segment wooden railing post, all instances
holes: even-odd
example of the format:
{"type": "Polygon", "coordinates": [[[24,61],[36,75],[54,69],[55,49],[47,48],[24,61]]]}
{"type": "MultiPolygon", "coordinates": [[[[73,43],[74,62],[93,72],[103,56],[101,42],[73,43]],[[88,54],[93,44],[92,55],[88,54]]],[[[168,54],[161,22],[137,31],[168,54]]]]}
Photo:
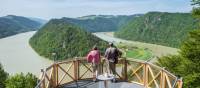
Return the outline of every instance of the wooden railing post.
{"type": "Polygon", "coordinates": [[[144,65],[143,70],[144,70],[143,74],[144,78],[143,77],[144,83],[144,87],[147,88],[148,88],[148,66],[147,62],[143,63],[144,65]]]}
{"type": "Polygon", "coordinates": [[[57,86],[57,76],[58,78],[57,69],[57,63],[54,63],[53,68],[53,72],[52,76],[53,74],[52,80],[53,84],[53,88],[56,88],[57,86]]]}
{"type": "Polygon", "coordinates": [[[161,73],[160,82],[160,88],[162,88],[163,84],[163,70],[162,68],[160,75],[161,73]]]}
{"type": "Polygon", "coordinates": [[[182,88],[183,85],[182,78],[178,79],[178,83],[177,81],[178,85],[178,88],[182,88]]]}
{"type": "Polygon", "coordinates": [[[59,80],[58,75],[58,64],[55,65],[56,70],[55,68],[56,76],[56,86],[58,86],[58,80],[59,82],[58,78],[59,80]]]}
{"type": "Polygon", "coordinates": [[[166,80],[166,76],[165,78],[166,75],[164,71],[165,69],[163,66],[162,70],[161,75],[162,73],[161,79],[162,77],[161,83],[161,87],[159,88],[165,88],[166,86],[166,82],[165,84],[166,80]]]}
{"type": "Polygon", "coordinates": [[[80,60],[77,60],[77,80],[79,80],[80,76],[80,60]]]}
{"type": "Polygon", "coordinates": [[[124,69],[123,67],[124,71],[124,77],[123,77],[126,82],[128,79],[127,75],[128,75],[127,69],[127,65],[128,63],[126,59],[123,59],[124,69]]]}
{"type": "Polygon", "coordinates": [[[41,86],[42,84],[42,88],[46,88],[45,83],[45,76],[44,69],[41,69],[41,71],[43,75],[42,79],[44,76],[44,79],[40,81],[42,81],[42,82],[41,86]]]}
{"type": "Polygon", "coordinates": [[[79,77],[77,76],[79,75],[78,72],[78,60],[77,59],[73,61],[74,67],[74,77],[75,81],[77,81],[79,77]]]}

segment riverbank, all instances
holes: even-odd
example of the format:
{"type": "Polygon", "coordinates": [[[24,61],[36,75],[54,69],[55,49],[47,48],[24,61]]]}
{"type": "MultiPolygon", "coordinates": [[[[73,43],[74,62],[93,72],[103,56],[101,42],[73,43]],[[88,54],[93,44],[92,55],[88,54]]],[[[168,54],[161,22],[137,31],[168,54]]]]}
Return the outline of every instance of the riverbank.
{"type": "MultiPolygon", "coordinates": [[[[152,51],[155,57],[159,57],[171,54],[175,55],[173,54],[178,54],[178,50],[180,49],[165,46],[153,44],[146,43],[134,41],[124,40],[125,39],[116,38],[112,35],[115,33],[111,32],[100,32],[96,33],[93,33],[93,34],[102,39],[106,41],[117,43],[121,43],[132,44],[130,45],[142,48],[147,48],[152,51]]],[[[150,61],[155,62],[156,59],[153,59],[150,61]]]]}

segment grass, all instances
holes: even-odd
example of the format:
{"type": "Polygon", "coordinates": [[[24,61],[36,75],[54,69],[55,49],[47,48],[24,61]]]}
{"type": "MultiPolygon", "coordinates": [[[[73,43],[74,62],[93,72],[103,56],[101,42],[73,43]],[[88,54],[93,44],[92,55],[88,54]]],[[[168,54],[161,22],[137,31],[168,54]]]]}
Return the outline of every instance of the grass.
{"type": "Polygon", "coordinates": [[[127,44],[121,43],[117,45],[118,48],[122,50],[123,54],[123,57],[126,57],[132,59],[147,60],[149,60],[153,55],[152,51],[146,48],[140,48],[142,47],[139,48],[135,46],[127,44]]]}
{"type": "Polygon", "coordinates": [[[152,57],[152,54],[150,50],[147,50],[140,48],[136,49],[128,50],[126,52],[126,57],[131,58],[143,60],[147,60],[152,57]]]}

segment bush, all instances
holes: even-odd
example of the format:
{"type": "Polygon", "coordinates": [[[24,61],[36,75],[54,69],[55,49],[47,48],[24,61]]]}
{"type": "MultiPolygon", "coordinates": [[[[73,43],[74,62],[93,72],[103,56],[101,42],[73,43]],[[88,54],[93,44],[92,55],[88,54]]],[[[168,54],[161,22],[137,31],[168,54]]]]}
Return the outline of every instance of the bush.
{"type": "Polygon", "coordinates": [[[34,88],[37,84],[37,80],[36,76],[32,75],[34,74],[29,73],[25,75],[22,73],[18,74],[17,74],[8,78],[6,81],[6,88],[34,88]]]}
{"type": "Polygon", "coordinates": [[[0,63],[0,88],[5,88],[5,80],[7,79],[8,75],[8,73],[4,71],[3,67],[0,63]]]}

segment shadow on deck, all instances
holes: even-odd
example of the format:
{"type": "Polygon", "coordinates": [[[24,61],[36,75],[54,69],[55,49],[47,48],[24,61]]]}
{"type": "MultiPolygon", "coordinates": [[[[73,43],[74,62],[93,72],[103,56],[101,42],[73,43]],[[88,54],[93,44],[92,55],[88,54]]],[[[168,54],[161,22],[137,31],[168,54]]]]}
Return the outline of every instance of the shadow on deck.
{"type": "MultiPolygon", "coordinates": [[[[80,80],[77,82],[73,82],[68,84],[62,85],[58,88],[104,88],[104,82],[102,81],[94,82],[91,80],[80,80]]],[[[144,88],[144,86],[137,84],[125,82],[120,82],[112,83],[110,80],[108,83],[108,88],[144,88]]]]}

